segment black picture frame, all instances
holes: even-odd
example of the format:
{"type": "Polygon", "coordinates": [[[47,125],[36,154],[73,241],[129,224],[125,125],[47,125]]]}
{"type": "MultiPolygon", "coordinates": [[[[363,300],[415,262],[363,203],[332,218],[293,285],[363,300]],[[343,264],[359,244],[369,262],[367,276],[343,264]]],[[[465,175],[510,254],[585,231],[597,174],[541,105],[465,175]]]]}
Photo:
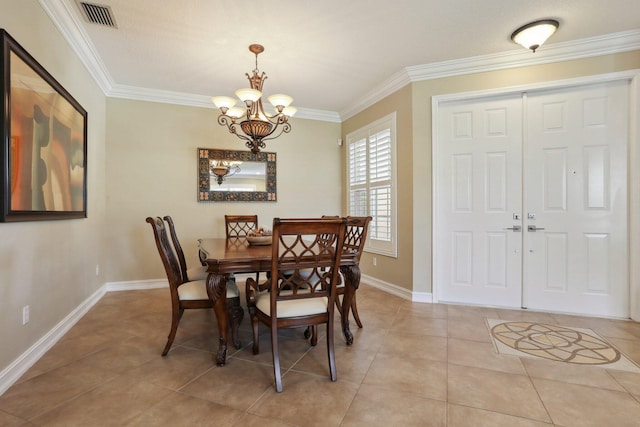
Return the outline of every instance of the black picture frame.
{"type": "Polygon", "coordinates": [[[277,202],[277,157],[276,153],[270,152],[262,152],[255,153],[248,151],[202,148],[198,148],[198,202],[277,202]],[[210,160],[222,160],[232,162],[264,162],[266,167],[265,191],[211,191],[211,183],[210,160]]]}
{"type": "Polygon", "coordinates": [[[52,220],[87,218],[87,112],[55,78],[50,74],[16,41],[4,29],[0,29],[3,51],[0,65],[3,75],[0,85],[3,101],[0,107],[1,118],[0,123],[2,138],[0,160],[2,171],[0,178],[0,222],[52,220]]]}

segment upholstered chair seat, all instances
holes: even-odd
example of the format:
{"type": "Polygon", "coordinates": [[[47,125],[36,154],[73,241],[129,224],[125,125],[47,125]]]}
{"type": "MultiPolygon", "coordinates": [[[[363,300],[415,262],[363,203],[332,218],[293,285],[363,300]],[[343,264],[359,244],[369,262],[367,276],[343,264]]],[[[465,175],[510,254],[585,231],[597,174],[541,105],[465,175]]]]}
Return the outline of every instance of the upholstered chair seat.
{"type": "MultiPolygon", "coordinates": [[[[320,298],[306,299],[290,300],[286,300],[279,302],[277,310],[277,318],[284,318],[302,316],[309,316],[315,314],[323,313],[327,311],[327,306],[328,300],[325,296],[320,298]]],[[[257,309],[269,316],[271,315],[270,304],[270,299],[269,292],[262,292],[256,296],[255,303],[257,309]]],[[[292,291],[282,291],[280,295],[291,295],[292,291]]]]}
{"type": "MultiPolygon", "coordinates": [[[[206,284],[206,280],[197,280],[184,283],[178,287],[178,295],[181,300],[203,300],[208,299],[206,284]]],[[[232,298],[239,297],[239,290],[235,280],[227,280],[226,292],[227,298],[232,298]]]]}
{"type": "Polygon", "coordinates": [[[189,279],[194,281],[201,280],[206,280],[208,274],[207,270],[207,266],[198,266],[196,267],[188,268],[187,271],[187,275],[189,279]]]}
{"type": "MultiPolygon", "coordinates": [[[[206,272],[206,267],[201,266],[197,268],[187,269],[185,257],[176,233],[173,221],[170,216],[165,216],[163,221],[161,217],[147,217],[146,220],[152,227],[157,248],[167,276],[171,298],[172,308],[171,327],[166,344],[162,352],[163,357],[167,355],[174,341],[180,320],[183,315],[185,309],[213,309],[213,302],[207,293],[206,272]],[[169,225],[171,237],[170,243],[164,221],[169,225]]],[[[240,345],[238,333],[239,325],[245,313],[240,305],[239,291],[234,279],[227,282],[226,291],[226,303],[233,343],[238,349],[240,345]]]]}

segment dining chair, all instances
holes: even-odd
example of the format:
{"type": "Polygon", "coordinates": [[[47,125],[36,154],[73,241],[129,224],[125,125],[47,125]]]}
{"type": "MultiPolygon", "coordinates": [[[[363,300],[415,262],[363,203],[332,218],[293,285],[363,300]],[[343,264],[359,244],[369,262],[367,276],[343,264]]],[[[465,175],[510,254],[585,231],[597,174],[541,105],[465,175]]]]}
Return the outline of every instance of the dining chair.
{"type": "MultiPolygon", "coordinates": [[[[346,216],[346,226],[345,237],[343,247],[343,254],[351,255],[355,257],[355,265],[358,266],[360,261],[367,235],[368,226],[373,217],[369,216],[363,217],[350,216],[346,216]]],[[[362,329],[363,325],[358,314],[356,302],[356,292],[354,292],[350,308],[354,319],[358,327],[362,329]]],[[[337,295],[344,295],[345,289],[345,281],[343,276],[337,288],[337,295]]],[[[336,303],[341,316],[343,315],[342,310],[342,305],[336,297],[336,303]]],[[[359,283],[359,278],[353,278],[359,283]]]]}
{"type": "Polygon", "coordinates": [[[243,238],[247,236],[248,232],[254,229],[258,229],[258,215],[225,215],[225,219],[226,235],[227,239],[232,238],[243,238]]]}
{"type": "MultiPolygon", "coordinates": [[[[174,341],[178,326],[185,309],[213,309],[213,303],[207,294],[206,280],[188,280],[188,276],[177,257],[169,241],[165,225],[161,217],[147,217],[146,220],[152,227],[157,248],[168,279],[172,305],[172,316],[171,327],[167,342],[162,352],[162,356],[166,356],[174,341]]],[[[235,281],[229,280],[226,287],[226,302],[233,344],[240,349],[238,334],[239,325],[244,315],[244,311],[240,305],[239,291],[235,281]]],[[[174,242],[178,242],[176,235],[174,242]]]]}
{"type": "Polygon", "coordinates": [[[332,381],[337,381],[337,375],[334,348],[334,310],[340,261],[345,232],[345,219],[283,219],[275,218],[273,224],[273,232],[271,275],[262,288],[251,276],[246,281],[246,297],[253,331],[253,354],[259,354],[259,321],[270,327],[271,342],[276,392],[282,392],[278,339],[278,332],[280,328],[311,327],[316,330],[318,325],[326,324],[326,338],[330,377],[332,381]]]}
{"type": "Polygon", "coordinates": [[[185,256],[176,233],[174,223],[171,216],[164,216],[164,219],[169,226],[169,231],[172,241],[172,243],[178,259],[182,276],[182,280],[185,282],[195,280],[203,280],[207,278],[207,265],[202,265],[188,269],[187,268],[185,256]]]}
{"type": "MultiPolygon", "coordinates": [[[[372,216],[346,216],[346,225],[345,238],[343,246],[343,255],[355,256],[355,265],[358,266],[360,261],[366,239],[369,224],[372,219],[372,216]]],[[[354,292],[350,308],[354,319],[359,328],[364,327],[358,315],[356,300],[356,293],[354,292]]],[[[344,298],[345,288],[345,279],[341,271],[340,280],[337,286],[337,295],[342,295],[344,298]]],[[[341,316],[343,315],[342,310],[342,305],[338,297],[336,300],[336,305],[341,316]]],[[[323,215],[322,218],[338,218],[338,216],[323,215]]],[[[304,336],[308,337],[310,332],[306,332],[304,336]]],[[[358,283],[360,278],[354,278],[358,283]]]]}
{"type": "MultiPolygon", "coordinates": [[[[250,230],[258,230],[258,215],[225,215],[225,223],[226,237],[227,239],[242,238],[246,238],[250,230]]],[[[259,281],[259,276],[260,272],[256,272],[256,281],[259,281]]]]}

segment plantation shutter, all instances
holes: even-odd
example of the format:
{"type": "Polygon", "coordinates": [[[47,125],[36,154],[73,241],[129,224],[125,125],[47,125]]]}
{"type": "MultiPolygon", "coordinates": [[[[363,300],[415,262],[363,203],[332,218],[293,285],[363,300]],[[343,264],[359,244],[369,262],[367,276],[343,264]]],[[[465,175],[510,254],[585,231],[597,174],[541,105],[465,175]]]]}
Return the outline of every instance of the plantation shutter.
{"type": "Polygon", "coordinates": [[[378,253],[396,256],[397,248],[395,232],[395,219],[397,215],[395,211],[395,144],[395,115],[391,115],[378,121],[347,136],[348,148],[348,180],[347,189],[349,196],[348,214],[354,216],[372,216],[365,250],[378,253]]]}

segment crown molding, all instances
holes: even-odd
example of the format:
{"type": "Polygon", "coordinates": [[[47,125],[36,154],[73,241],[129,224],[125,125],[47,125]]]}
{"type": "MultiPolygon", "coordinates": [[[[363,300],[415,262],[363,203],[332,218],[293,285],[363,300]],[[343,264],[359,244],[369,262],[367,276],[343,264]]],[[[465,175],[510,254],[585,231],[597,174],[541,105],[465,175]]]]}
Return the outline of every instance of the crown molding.
{"type": "MultiPolygon", "coordinates": [[[[108,97],[173,104],[203,108],[207,108],[216,109],[215,105],[211,101],[211,97],[202,95],[197,95],[139,87],[122,85],[114,85],[107,95],[108,97]]],[[[341,123],[340,117],[336,112],[321,110],[302,108],[298,108],[294,118],[341,123]]]]}
{"type": "MultiPolygon", "coordinates": [[[[52,20],[103,92],[108,97],[130,99],[208,108],[214,108],[208,96],[188,94],[147,88],[115,84],[106,67],[95,50],[87,34],[73,12],[68,8],[66,3],[56,0],[39,0],[40,5],[52,20]]],[[[340,123],[341,119],[337,112],[297,107],[296,118],[316,120],[340,123]]]]}
{"type": "Polygon", "coordinates": [[[68,8],[66,3],[58,0],[39,0],[40,5],[51,19],[93,78],[104,94],[108,96],[114,85],[113,80],[108,72],[106,67],[98,54],[94,49],[87,34],[76,18],[74,13],[68,8]]]}
{"type": "Polygon", "coordinates": [[[306,119],[324,121],[328,122],[341,123],[342,121],[340,115],[336,112],[333,111],[323,110],[304,108],[299,107],[296,113],[295,118],[299,118],[306,119]]]}
{"type": "Polygon", "coordinates": [[[544,47],[534,53],[521,49],[497,54],[485,55],[443,62],[407,67],[371,91],[357,103],[340,113],[340,117],[345,120],[360,112],[409,83],[454,76],[493,71],[592,57],[640,49],[640,29],[556,44],[545,44],[544,47]]]}
{"type": "MultiPolygon", "coordinates": [[[[640,29],[556,44],[547,44],[535,53],[520,49],[502,53],[407,67],[399,71],[360,97],[356,102],[340,112],[302,108],[298,108],[295,118],[335,122],[339,123],[359,113],[410,83],[432,79],[521,67],[591,57],[640,49],[640,29]]],[[[107,97],[122,98],[209,108],[214,108],[207,96],[188,94],[115,84],[79,21],[65,3],[58,0],[39,0],[40,4],[63,35],[81,61],[107,97]]]]}
{"type": "Polygon", "coordinates": [[[633,50],[640,48],[640,30],[630,31],[583,39],[563,43],[544,45],[544,47],[534,53],[522,49],[496,54],[479,56],[444,62],[407,67],[406,70],[412,82],[427,80],[446,77],[529,66],[599,56],[633,50]]]}
{"type": "Polygon", "coordinates": [[[397,91],[411,82],[410,77],[405,68],[392,76],[384,82],[376,87],[368,93],[363,95],[358,101],[338,114],[343,121],[355,115],[379,101],[397,91]]]}

